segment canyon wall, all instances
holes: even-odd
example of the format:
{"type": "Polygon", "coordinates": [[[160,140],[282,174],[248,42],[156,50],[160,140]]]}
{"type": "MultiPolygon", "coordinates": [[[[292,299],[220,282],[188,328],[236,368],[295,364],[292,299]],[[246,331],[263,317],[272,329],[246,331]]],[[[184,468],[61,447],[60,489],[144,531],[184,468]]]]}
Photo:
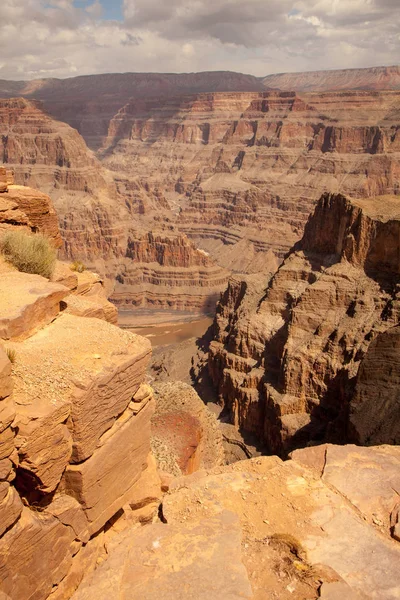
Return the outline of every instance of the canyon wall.
{"type": "MultiPolygon", "coordinates": [[[[167,94],[148,98],[149,88],[145,86],[141,96],[132,98],[116,111],[107,123],[107,130],[96,156],[88,149],[82,137],[67,125],[53,120],[34,102],[22,99],[4,100],[1,105],[2,161],[15,170],[16,183],[38,185],[54,199],[59,214],[65,257],[80,259],[106,277],[109,295],[114,292],[119,305],[210,311],[226,281],[226,273],[273,273],[292,246],[302,236],[307,218],[323,192],[344,193],[356,198],[399,193],[400,163],[399,129],[400,91],[334,91],[330,93],[261,91],[218,92],[173,96],[171,85],[167,94]],[[170,254],[179,259],[182,233],[193,241],[193,260],[198,249],[209,253],[209,265],[206,269],[182,264],[167,265],[153,260],[154,235],[170,246],[170,254]],[[135,255],[135,246],[148,244],[144,262],[135,255]],[[174,289],[173,303],[168,305],[165,293],[174,289]]],[[[107,87],[107,78],[98,81],[102,95],[107,87]]],[[[100,121],[102,116],[93,108],[92,123],[100,121]]],[[[189,86],[178,84],[177,94],[190,90],[189,86]]],[[[84,86],[80,92],[87,100],[89,91],[84,86]]]]}
{"type": "Polygon", "coordinates": [[[170,97],[209,92],[240,92],[263,91],[272,89],[284,91],[334,91],[354,89],[393,90],[400,90],[400,68],[396,66],[295,73],[270,74],[265,77],[256,77],[252,75],[223,71],[173,74],[165,73],[119,73],[82,76],[65,79],[41,79],[29,81],[12,81],[0,80],[0,97],[6,98],[19,96],[42,101],[46,110],[57,120],[64,121],[82,134],[90,148],[96,150],[101,147],[111,119],[131,98],[158,98],[159,101],[170,97]]]}
{"type": "Polygon", "coordinates": [[[272,278],[254,277],[246,280],[232,279],[218,307],[215,322],[215,338],[210,347],[209,370],[227,412],[238,428],[258,434],[273,453],[282,454],[296,446],[326,439],[343,442],[350,436],[365,443],[391,443],[398,439],[398,428],[390,421],[398,412],[398,385],[392,359],[381,372],[379,362],[396,356],[397,327],[400,318],[399,261],[400,202],[396,196],[352,200],[340,195],[325,194],[307,223],[302,240],[296,244],[272,278]],[[373,390],[379,386],[379,402],[373,390]]]}
{"type": "MultiPolygon", "coordinates": [[[[156,190],[151,191],[135,177],[127,183],[107,171],[87,147],[82,137],[73,129],[64,123],[55,121],[43,112],[39,104],[21,98],[0,101],[0,151],[3,163],[13,170],[16,184],[37,186],[52,197],[57,209],[63,241],[63,256],[71,260],[78,259],[100,272],[107,281],[107,290],[111,294],[115,287],[116,302],[122,305],[165,307],[175,309],[202,311],[213,310],[220,293],[226,285],[228,274],[177,233],[169,222],[170,208],[163,195],[156,190]],[[169,261],[160,261],[152,235],[147,232],[150,226],[153,231],[160,230],[161,237],[157,245],[166,249],[165,254],[173,258],[169,261]],[[167,301],[170,286],[175,290],[173,303],[167,301]],[[142,255],[138,257],[136,248],[140,246],[142,255]]],[[[13,193],[11,187],[6,197],[10,200],[13,193]]]]}
{"type": "Polygon", "coordinates": [[[340,192],[357,197],[397,193],[400,167],[398,120],[400,105],[400,92],[351,92],[297,94],[290,92],[217,93],[167,99],[132,100],[111,120],[108,137],[98,156],[110,170],[129,179],[132,173],[139,174],[150,190],[162,190],[172,210],[167,219],[225,267],[235,272],[258,272],[270,263],[274,255],[280,261],[296,240],[301,237],[307,218],[320,195],[325,191],[340,192]]]}

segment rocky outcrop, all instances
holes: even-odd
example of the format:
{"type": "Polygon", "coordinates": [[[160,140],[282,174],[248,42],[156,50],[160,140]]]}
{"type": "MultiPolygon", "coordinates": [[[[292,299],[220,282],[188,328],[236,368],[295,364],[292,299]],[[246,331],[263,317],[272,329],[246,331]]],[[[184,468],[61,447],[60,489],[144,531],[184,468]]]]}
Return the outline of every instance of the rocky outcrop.
{"type": "Polygon", "coordinates": [[[292,461],[283,462],[276,457],[266,457],[245,461],[180,478],[173,483],[162,504],[163,524],[157,523],[122,535],[104,563],[82,583],[72,600],[106,599],[110,597],[125,600],[133,596],[146,600],[191,598],[202,600],[207,598],[263,600],[267,597],[289,600],[345,598],[349,600],[394,600],[398,597],[399,581],[397,567],[400,555],[399,543],[389,536],[390,511],[398,504],[399,451],[394,447],[369,448],[322,446],[294,453],[292,461]]]}
{"type": "Polygon", "coordinates": [[[111,297],[113,302],[122,309],[137,307],[167,308],[171,310],[191,310],[199,312],[210,312],[214,309],[221,291],[225,288],[229,274],[226,270],[220,267],[203,251],[199,250],[184,236],[148,233],[137,239],[129,237],[126,254],[127,260],[122,264],[116,277],[117,282],[111,297]]]}
{"type": "Polygon", "coordinates": [[[31,188],[14,184],[14,175],[13,171],[0,167],[0,233],[4,232],[17,226],[27,231],[42,233],[52,240],[55,247],[59,248],[62,242],[58,225],[58,219],[51,200],[49,196],[31,188]]]}
{"type": "MultiPolygon", "coordinates": [[[[352,434],[348,419],[349,406],[360,421],[360,433],[363,426],[372,427],[372,416],[362,416],[361,402],[372,409],[373,400],[368,398],[368,383],[364,384],[365,370],[360,370],[359,391],[354,395],[357,376],[363,358],[368,365],[369,347],[374,361],[373,340],[378,345],[383,334],[399,323],[400,300],[398,285],[400,265],[399,260],[400,202],[396,197],[350,200],[340,195],[324,195],[309,220],[302,240],[294,247],[277,272],[270,280],[244,281],[232,280],[218,308],[215,323],[215,340],[210,347],[209,369],[225,409],[239,428],[256,433],[265,441],[272,452],[282,454],[293,446],[305,444],[311,440],[334,439],[344,441],[352,434]]],[[[381,414],[379,442],[393,442],[389,422],[397,408],[395,400],[398,388],[393,360],[384,372],[376,377],[392,381],[382,388],[382,395],[389,394],[376,409],[381,414]]],[[[390,341],[387,350],[389,359],[391,348],[390,341]]]]}
{"type": "MultiPolygon", "coordinates": [[[[0,263],[0,587],[1,595],[12,600],[39,600],[51,597],[65,600],[71,595],[86,571],[94,566],[103,546],[98,543],[107,522],[121,512],[146,511],[147,520],[155,512],[161,491],[154,461],[150,453],[150,421],[155,408],[151,389],[143,385],[151,350],[150,341],[122,330],[106,321],[116,321],[116,309],[106,300],[101,278],[88,272],[76,273],[64,264],[58,263],[51,282],[39,276],[17,272],[12,266],[0,263]],[[81,301],[100,318],[77,316],[81,301]]],[[[16,220],[11,226],[19,229],[21,222],[16,220]]]]}

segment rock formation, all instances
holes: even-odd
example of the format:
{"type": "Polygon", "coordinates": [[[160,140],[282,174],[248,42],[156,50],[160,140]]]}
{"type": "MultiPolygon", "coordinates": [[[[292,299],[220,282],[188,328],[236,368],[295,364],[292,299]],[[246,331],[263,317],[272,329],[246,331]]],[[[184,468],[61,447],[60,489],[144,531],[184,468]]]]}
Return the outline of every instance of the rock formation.
{"type": "Polygon", "coordinates": [[[158,73],[121,73],[80,76],[64,80],[56,79],[44,79],[29,81],[0,81],[0,97],[6,98],[19,96],[42,101],[47,111],[56,119],[67,123],[80,132],[92,149],[98,149],[101,145],[111,119],[131,98],[156,98],[161,99],[198,93],[263,91],[271,89],[286,91],[316,91],[357,89],[400,90],[400,70],[398,66],[297,73],[272,74],[262,78],[233,72],[211,72],[174,74],[158,73]]]}
{"type": "Polygon", "coordinates": [[[215,340],[210,346],[209,369],[221,399],[235,424],[244,430],[256,433],[265,440],[271,452],[281,454],[296,445],[323,439],[343,441],[350,435],[363,442],[390,443],[397,438],[396,425],[390,422],[398,412],[398,382],[395,371],[397,334],[400,314],[399,278],[400,266],[399,260],[400,202],[396,197],[351,200],[341,195],[323,195],[308,222],[302,240],[294,247],[271,280],[232,280],[219,305],[215,321],[215,340]],[[371,385],[380,387],[380,400],[372,393],[371,385]],[[379,365],[385,356],[390,360],[382,372],[379,365]],[[363,361],[356,390],[357,374],[363,361]],[[351,428],[348,421],[349,408],[351,412],[351,428]]]}
{"type": "Polygon", "coordinates": [[[173,98],[161,102],[157,99],[132,100],[117,113],[110,123],[107,139],[98,154],[105,166],[128,181],[139,173],[149,190],[160,190],[168,200],[171,211],[154,211],[158,224],[174,223],[178,230],[187,234],[223,266],[235,272],[259,272],[263,269],[274,271],[276,256],[279,261],[302,234],[308,216],[322,192],[342,192],[357,197],[399,193],[398,130],[399,92],[348,91],[319,94],[286,92],[215,93],[173,98]]]}
{"type": "MultiPolygon", "coordinates": [[[[18,183],[38,186],[51,195],[57,208],[63,242],[63,256],[69,259],[78,258],[99,271],[106,278],[108,294],[112,291],[117,281],[116,299],[118,303],[137,306],[146,304],[185,310],[207,311],[214,308],[219,295],[226,285],[228,274],[186,241],[169,225],[165,234],[159,226],[161,238],[157,239],[148,232],[148,213],[165,221],[170,211],[168,203],[156,190],[152,193],[140,182],[115,179],[98,162],[77,132],[64,123],[55,121],[43,112],[39,104],[19,98],[0,101],[0,127],[3,161],[13,172],[18,183]],[[168,304],[165,286],[174,288],[175,301],[168,304]],[[160,252],[165,256],[159,263],[160,252]],[[139,222],[139,215],[143,216],[144,222],[139,222]]],[[[24,207],[30,202],[32,193],[20,185],[16,193],[20,205],[25,195],[24,207]]],[[[13,201],[13,186],[9,186],[7,200],[13,201]]],[[[157,230],[156,222],[151,221],[152,229],[157,230]]],[[[11,210],[7,203],[3,210],[11,210]]],[[[37,217],[32,225],[38,226],[37,217]]]]}
{"type": "MultiPolygon", "coordinates": [[[[79,258],[106,278],[109,294],[117,285],[116,298],[120,304],[168,307],[165,292],[166,287],[175,290],[172,309],[209,310],[226,283],[226,275],[222,269],[238,273],[273,272],[293,244],[301,237],[308,216],[322,192],[340,192],[356,197],[399,193],[398,122],[400,92],[367,90],[316,93],[309,92],[247,91],[203,93],[189,96],[173,95],[170,87],[167,96],[147,98],[145,91],[140,97],[120,98],[121,104],[113,107],[96,159],[77,132],[65,124],[51,119],[36,102],[20,99],[3,100],[0,106],[3,162],[15,169],[16,182],[37,184],[54,198],[59,215],[66,258],[79,258]],[[210,255],[209,270],[198,271],[174,261],[176,272],[158,262],[157,237],[165,245],[171,245],[169,255],[180,256],[181,234],[188,235],[196,245],[210,255]]],[[[98,118],[94,107],[89,121],[95,126],[98,118]]],[[[104,92],[107,80],[101,79],[101,88],[104,92]]]]}
{"type": "Polygon", "coordinates": [[[398,506],[399,468],[399,448],[384,446],[375,448],[339,447],[327,445],[295,452],[291,461],[283,462],[276,457],[266,457],[240,462],[230,466],[196,473],[173,482],[162,504],[163,523],[157,523],[121,535],[104,563],[85,580],[74,595],[73,600],[140,598],[144,600],[154,600],[161,597],[169,600],[218,598],[222,600],[278,598],[282,600],[324,599],[370,600],[396,600],[399,589],[398,562],[400,558],[400,544],[390,537],[390,514],[398,506]]]}
{"type": "MultiPolygon", "coordinates": [[[[116,321],[116,309],[106,299],[101,280],[94,274],[72,272],[66,264],[58,263],[51,282],[37,275],[17,272],[10,264],[0,261],[0,589],[2,597],[17,600],[55,598],[61,600],[69,598],[86,571],[95,566],[106,523],[124,508],[126,512],[149,505],[154,514],[160,494],[160,484],[150,452],[150,422],[154,407],[152,392],[144,383],[146,367],[151,353],[150,341],[111,325],[116,321]]],[[[8,213],[0,213],[0,226],[38,230],[50,233],[57,244],[61,238],[54,222],[54,211],[48,196],[12,185],[0,195],[0,202],[8,202],[14,215],[11,223],[8,213]],[[7,199],[12,191],[13,204],[7,199]]]]}
{"type": "Polygon", "coordinates": [[[126,254],[127,260],[122,263],[116,276],[116,282],[111,300],[122,309],[137,307],[167,308],[171,310],[191,310],[195,312],[212,312],[228,280],[229,272],[219,266],[203,251],[197,249],[185,236],[147,233],[138,239],[129,237],[126,254]]]}

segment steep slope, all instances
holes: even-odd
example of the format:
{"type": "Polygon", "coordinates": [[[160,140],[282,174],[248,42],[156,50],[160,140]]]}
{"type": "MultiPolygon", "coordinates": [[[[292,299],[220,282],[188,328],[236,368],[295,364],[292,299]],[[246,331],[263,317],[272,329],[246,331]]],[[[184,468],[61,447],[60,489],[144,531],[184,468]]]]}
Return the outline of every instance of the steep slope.
{"type": "MultiPolygon", "coordinates": [[[[349,404],[356,411],[363,397],[362,386],[353,401],[357,373],[372,341],[380,334],[397,325],[400,319],[399,260],[400,200],[395,197],[350,200],[341,195],[323,195],[309,220],[302,240],[294,247],[270,281],[260,278],[255,281],[232,280],[218,307],[215,322],[215,340],[210,346],[209,369],[222,401],[233,422],[243,430],[257,433],[274,453],[283,453],[292,447],[312,440],[333,439],[343,442],[352,431],[348,431],[349,404]]],[[[391,394],[386,398],[393,403],[379,416],[384,422],[391,418],[391,411],[397,411],[398,386],[393,372],[391,394]]],[[[392,442],[391,428],[381,424],[379,442],[392,442]]],[[[371,417],[361,418],[360,429],[369,421],[371,417]]],[[[366,407],[374,401],[366,399],[366,407]]],[[[353,429],[358,418],[353,418],[353,429]]]]}
{"type": "Polygon", "coordinates": [[[93,150],[99,148],[107,131],[110,120],[131,98],[164,98],[204,92],[221,92],[262,91],[272,89],[279,89],[285,91],[315,91],[361,89],[380,90],[400,90],[399,66],[297,73],[272,74],[265,77],[256,77],[251,75],[232,72],[168,73],[120,73],[83,76],[64,79],[42,79],[30,81],[12,81],[0,80],[0,97],[7,98],[17,96],[43,101],[46,110],[56,119],[64,121],[79,131],[93,150]]]}
{"type": "Polygon", "coordinates": [[[20,96],[43,101],[47,111],[56,119],[64,121],[79,131],[84,137],[90,148],[97,149],[102,143],[102,139],[107,133],[110,120],[131,97],[139,98],[156,97],[160,99],[180,94],[220,91],[248,91],[265,89],[258,77],[239,73],[216,71],[184,74],[164,73],[118,73],[83,76],[66,79],[45,79],[26,82],[20,81],[0,81],[0,97],[20,96]]]}

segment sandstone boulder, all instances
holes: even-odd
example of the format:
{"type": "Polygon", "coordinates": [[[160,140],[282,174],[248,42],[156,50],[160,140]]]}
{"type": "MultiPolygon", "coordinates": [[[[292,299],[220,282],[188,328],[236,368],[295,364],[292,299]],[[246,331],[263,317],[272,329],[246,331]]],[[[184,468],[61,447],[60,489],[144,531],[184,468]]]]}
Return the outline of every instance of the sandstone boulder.
{"type": "MultiPolygon", "coordinates": [[[[100,438],[97,447],[90,458],[79,464],[68,466],[64,478],[64,489],[78,500],[84,509],[89,525],[90,534],[97,532],[124,504],[128,503],[134,492],[134,487],[147,466],[147,459],[150,449],[150,421],[154,406],[154,402],[150,402],[135,416],[129,408],[117,419],[112,428],[100,438]]],[[[144,497],[147,491],[143,490],[144,497]]]]}

